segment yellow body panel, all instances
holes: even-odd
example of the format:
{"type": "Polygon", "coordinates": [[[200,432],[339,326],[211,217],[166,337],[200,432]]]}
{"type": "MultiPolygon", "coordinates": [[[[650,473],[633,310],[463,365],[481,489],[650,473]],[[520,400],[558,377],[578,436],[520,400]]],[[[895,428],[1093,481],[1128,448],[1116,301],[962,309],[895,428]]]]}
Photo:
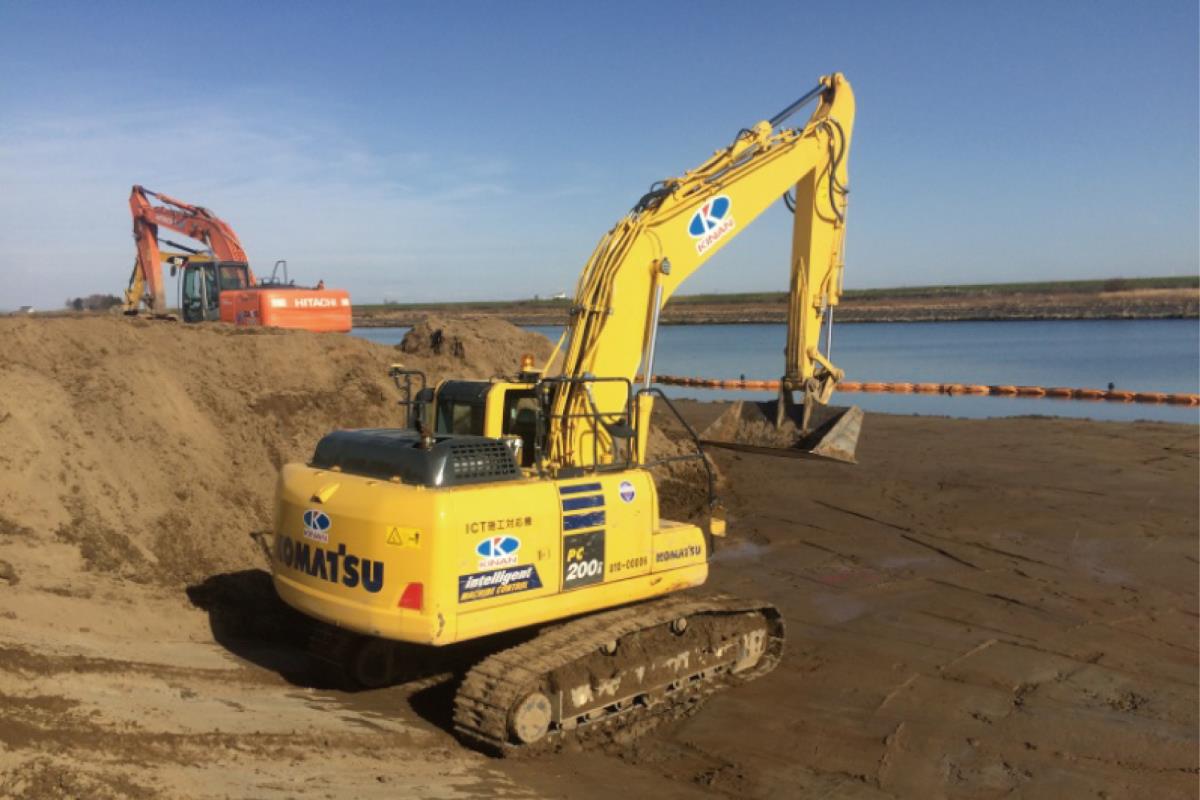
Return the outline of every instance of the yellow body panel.
{"type": "Polygon", "coordinates": [[[278,483],[273,568],[276,590],[287,603],[313,617],[366,634],[418,643],[442,645],[628,603],[702,584],[707,576],[707,548],[702,531],[694,525],[664,522],[657,526],[657,494],[650,474],[641,468],[561,480],[528,479],[445,488],[425,488],[291,464],[284,467],[278,483]],[[416,582],[422,586],[421,608],[399,607],[405,589],[416,582]]]}

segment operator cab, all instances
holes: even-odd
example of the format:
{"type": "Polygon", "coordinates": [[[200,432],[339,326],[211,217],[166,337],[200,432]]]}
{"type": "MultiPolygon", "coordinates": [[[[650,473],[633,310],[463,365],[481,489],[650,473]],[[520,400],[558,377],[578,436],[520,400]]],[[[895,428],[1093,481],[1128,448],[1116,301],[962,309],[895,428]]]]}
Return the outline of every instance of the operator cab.
{"type": "MultiPolygon", "coordinates": [[[[500,443],[511,452],[514,462],[527,473],[537,467],[541,458],[546,455],[550,396],[547,388],[563,379],[542,380],[541,371],[533,369],[532,356],[525,356],[515,380],[445,380],[435,389],[427,386],[425,373],[395,364],[388,371],[401,395],[400,405],[407,409],[406,431],[424,441],[428,450],[445,440],[457,438],[481,438],[500,443]]],[[[628,404],[621,414],[603,415],[589,414],[594,424],[602,426],[611,439],[615,464],[625,469],[638,462],[635,433],[628,404]]],[[[557,469],[556,474],[565,477],[586,472],[588,467],[572,466],[557,469]]],[[[629,382],[622,379],[588,379],[584,382],[617,381],[628,388],[629,382]]],[[[599,463],[593,450],[591,463],[599,463]]],[[[592,443],[599,441],[599,437],[592,436],[592,443]]]]}
{"type": "Polygon", "coordinates": [[[534,466],[535,442],[538,432],[538,403],[534,387],[529,384],[515,384],[503,382],[465,381],[446,381],[437,390],[433,430],[436,435],[462,435],[489,436],[506,440],[523,468],[534,466]],[[503,394],[500,420],[489,420],[488,398],[493,392],[503,394]],[[494,429],[497,421],[499,430],[494,429]]]}
{"type": "MultiPolygon", "coordinates": [[[[368,429],[335,431],[321,439],[308,466],[427,487],[438,487],[522,479],[524,469],[534,467],[540,416],[534,383],[495,381],[444,381],[435,392],[425,387],[414,393],[411,386],[401,388],[410,413],[406,429],[368,429]]],[[[418,375],[424,381],[422,373],[393,369],[393,375],[418,375]]]]}
{"type": "Polygon", "coordinates": [[[180,285],[180,308],[185,322],[213,321],[220,319],[220,292],[225,291],[236,291],[250,288],[249,268],[246,262],[200,260],[190,258],[182,264],[183,273],[180,285]]]}
{"type": "Polygon", "coordinates": [[[321,469],[333,469],[355,475],[429,487],[441,487],[522,479],[522,468],[533,467],[538,414],[533,385],[477,381],[446,381],[436,393],[424,388],[411,399],[409,427],[401,429],[368,429],[336,431],[320,439],[309,465],[321,469]],[[489,409],[488,398],[494,391],[503,395],[503,416],[497,430],[494,405],[489,409]],[[431,404],[434,417],[432,426],[424,424],[431,404]]]}

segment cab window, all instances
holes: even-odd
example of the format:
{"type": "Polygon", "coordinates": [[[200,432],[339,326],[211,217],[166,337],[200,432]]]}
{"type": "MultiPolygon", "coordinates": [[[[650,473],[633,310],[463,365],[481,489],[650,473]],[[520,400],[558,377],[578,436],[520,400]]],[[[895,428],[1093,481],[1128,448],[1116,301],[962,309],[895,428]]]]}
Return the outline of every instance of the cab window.
{"type": "Polygon", "coordinates": [[[220,288],[223,290],[239,290],[247,287],[246,271],[245,267],[237,266],[222,266],[219,268],[220,276],[220,288]]]}
{"type": "Polygon", "coordinates": [[[534,445],[537,433],[538,405],[534,390],[508,390],[505,395],[502,433],[506,435],[519,435],[522,440],[522,466],[531,466],[534,458],[534,445]]]}
{"type": "Polygon", "coordinates": [[[475,404],[450,400],[439,400],[437,412],[436,427],[436,433],[443,434],[483,435],[485,408],[482,404],[475,404]]]}
{"type": "Polygon", "coordinates": [[[216,284],[217,279],[211,267],[203,269],[203,275],[208,308],[217,308],[219,301],[219,292],[216,284]]]}

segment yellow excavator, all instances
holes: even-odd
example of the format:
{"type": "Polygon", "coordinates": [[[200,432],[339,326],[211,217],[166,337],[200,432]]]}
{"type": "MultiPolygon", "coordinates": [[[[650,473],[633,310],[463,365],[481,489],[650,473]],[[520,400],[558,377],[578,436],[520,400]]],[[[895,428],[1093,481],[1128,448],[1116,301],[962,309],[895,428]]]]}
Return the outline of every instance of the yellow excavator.
{"type": "Polygon", "coordinates": [[[655,185],[600,242],[580,277],[559,371],[548,376],[528,359],[510,380],[447,380],[427,388],[424,374],[396,367],[391,371],[410,414],[407,429],[338,430],[321,438],[309,462],[284,465],[278,480],[274,537],[269,547],[275,588],[284,602],[321,623],[311,649],[365,687],[390,681],[398,654],[475,641],[483,655],[465,674],[454,697],[453,728],[467,744],[501,754],[543,752],[564,742],[640,732],[659,720],[689,712],[710,693],[769,673],[782,656],[785,623],[769,603],[685,591],[706,583],[714,537],[726,532],[709,473],[710,514],[704,526],[663,519],[646,449],[653,404],[675,409],[652,383],[659,312],[681,283],[781,197],[795,213],[785,386],[774,408],[738,407],[727,424],[775,431],[748,444],[851,460],[861,411],[833,412],[824,405],[841,373],[819,346],[822,322],[840,297],[848,158],[855,108],[850,83],[835,73],[776,116],[739,132],[733,143],[690,172],[655,185]],[[813,100],[818,105],[801,128],[783,124],[813,100]]]}

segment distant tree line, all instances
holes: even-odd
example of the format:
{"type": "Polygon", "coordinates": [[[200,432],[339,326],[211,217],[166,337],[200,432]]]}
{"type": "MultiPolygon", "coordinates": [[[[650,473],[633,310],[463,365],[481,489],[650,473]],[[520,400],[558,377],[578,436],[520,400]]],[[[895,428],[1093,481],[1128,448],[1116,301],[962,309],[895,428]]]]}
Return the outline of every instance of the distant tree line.
{"type": "Polygon", "coordinates": [[[65,307],[77,311],[106,311],[123,303],[120,297],[109,294],[92,294],[86,297],[80,297],[65,300],[65,307]]]}

